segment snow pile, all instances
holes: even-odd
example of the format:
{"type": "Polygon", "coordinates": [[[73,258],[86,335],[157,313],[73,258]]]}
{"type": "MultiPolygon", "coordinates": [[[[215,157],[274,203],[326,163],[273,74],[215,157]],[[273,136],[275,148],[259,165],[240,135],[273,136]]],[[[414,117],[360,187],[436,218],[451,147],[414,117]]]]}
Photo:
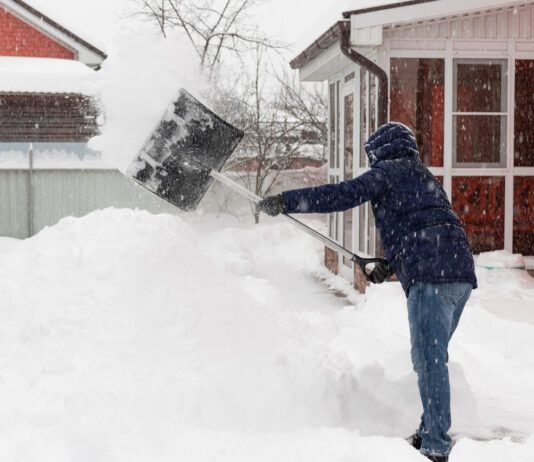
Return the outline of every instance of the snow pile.
{"type": "Polygon", "coordinates": [[[170,102],[174,100],[180,88],[184,87],[197,96],[199,91],[205,87],[196,53],[185,37],[177,32],[169,33],[166,39],[149,23],[138,21],[124,21],[117,26],[115,36],[109,50],[109,55],[102,67],[98,88],[105,120],[101,136],[92,139],[90,145],[93,150],[102,151],[104,160],[122,171],[125,171],[165,112],[170,102]]]}
{"type": "MultiPolygon", "coordinates": [[[[401,438],[415,429],[421,411],[415,376],[411,369],[409,338],[404,295],[398,282],[371,287],[365,296],[354,294],[340,278],[331,276],[321,267],[322,246],[288,225],[271,220],[257,227],[229,226],[201,215],[154,215],[140,211],[107,209],[79,219],[69,218],[25,241],[0,241],[0,339],[3,353],[0,358],[1,461],[150,461],[155,460],[218,461],[413,461],[425,461],[401,438]],[[328,278],[327,284],[351,294],[350,301],[330,293],[317,277],[328,278]]],[[[482,270],[479,275],[481,289],[475,291],[452,343],[450,368],[453,388],[453,436],[458,440],[451,460],[458,462],[534,460],[532,373],[534,369],[534,314],[518,323],[507,311],[495,316],[489,308],[515,301],[518,306],[533,307],[534,283],[524,271],[509,271],[504,279],[495,278],[496,271],[482,270]]]]}
{"type": "Polygon", "coordinates": [[[481,267],[492,268],[525,268],[525,260],[521,254],[514,254],[505,250],[498,250],[500,251],[484,252],[478,255],[476,262],[477,265],[481,267]]]}

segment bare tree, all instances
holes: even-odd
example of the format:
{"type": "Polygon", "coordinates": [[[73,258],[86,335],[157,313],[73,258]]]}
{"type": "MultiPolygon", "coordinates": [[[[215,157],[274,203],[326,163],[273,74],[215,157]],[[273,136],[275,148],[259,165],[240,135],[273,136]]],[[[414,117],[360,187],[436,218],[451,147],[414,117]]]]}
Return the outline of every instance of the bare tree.
{"type": "Polygon", "coordinates": [[[251,8],[258,4],[261,0],[131,0],[137,4],[137,14],[148,17],[151,21],[155,21],[161,32],[165,36],[168,30],[176,28],[183,30],[198,54],[202,67],[208,69],[211,75],[220,63],[222,54],[227,50],[238,56],[242,53],[254,49],[257,44],[272,49],[284,48],[284,44],[275,41],[260,33],[248,15],[251,8]]]}
{"type": "MultiPolygon", "coordinates": [[[[259,44],[255,50],[253,74],[249,75],[244,74],[243,81],[233,83],[227,91],[219,88],[215,104],[216,112],[245,131],[245,137],[228,163],[226,169],[240,172],[241,179],[251,191],[262,197],[271,193],[279,180],[282,172],[293,168],[295,159],[301,155],[305,145],[318,147],[323,157],[326,147],[326,137],[327,133],[325,97],[319,87],[308,90],[298,85],[286,75],[277,79],[271,79],[271,85],[266,87],[266,74],[264,64],[266,49],[259,44]]],[[[255,214],[256,223],[260,218],[255,214]]]]}

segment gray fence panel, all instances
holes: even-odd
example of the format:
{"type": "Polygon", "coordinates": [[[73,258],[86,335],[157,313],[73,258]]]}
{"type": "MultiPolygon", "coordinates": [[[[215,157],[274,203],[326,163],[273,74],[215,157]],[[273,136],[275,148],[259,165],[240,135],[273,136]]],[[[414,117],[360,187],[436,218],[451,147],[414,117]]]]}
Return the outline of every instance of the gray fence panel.
{"type": "Polygon", "coordinates": [[[25,170],[0,170],[0,235],[3,236],[22,238],[27,237],[29,232],[28,215],[28,172],[25,170]]]}
{"type": "MultiPolygon", "coordinates": [[[[151,193],[136,185],[117,170],[83,170],[60,169],[56,170],[34,170],[32,180],[32,218],[33,232],[37,233],[46,226],[54,225],[65,216],[82,216],[95,210],[109,207],[145,209],[154,213],[177,213],[177,209],[151,193]]],[[[28,207],[28,170],[0,170],[0,235],[19,238],[28,237],[30,230],[28,218],[30,215],[28,207]]]]}

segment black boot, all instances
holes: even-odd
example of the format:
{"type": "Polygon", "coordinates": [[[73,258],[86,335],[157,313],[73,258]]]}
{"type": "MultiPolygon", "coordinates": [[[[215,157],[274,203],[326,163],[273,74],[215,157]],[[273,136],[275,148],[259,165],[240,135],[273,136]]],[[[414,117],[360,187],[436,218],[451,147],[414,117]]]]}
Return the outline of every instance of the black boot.
{"type": "Polygon", "coordinates": [[[422,443],[422,437],[416,432],[408,438],[407,439],[408,443],[415,448],[415,449],[420,450],[422,443]]]}
{"type": "Polygon", "coordinates": [[[425,455],[426,458],[433,462],[448,462],[448,455],[443,456],[433,455],[435,456],[429,455],[425,455]]]}

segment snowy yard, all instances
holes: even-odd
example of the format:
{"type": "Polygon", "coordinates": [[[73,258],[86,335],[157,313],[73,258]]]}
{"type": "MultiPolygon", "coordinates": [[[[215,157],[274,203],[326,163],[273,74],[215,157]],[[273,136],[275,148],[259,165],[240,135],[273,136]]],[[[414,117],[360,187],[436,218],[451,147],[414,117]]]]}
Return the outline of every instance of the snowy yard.
{"type": "MultiPolygon", "coordinates": [[[[322,246],[280,220],[266,219],[258,227],[200,215],[154,215],[139,211],[106,209],[79,219],[69,218],[25,241],[0,239],[0,345],[0,460],[25,462],[206,461],[325,462],[426,461],[402,439],[415,430],[421,412],[415,374],[411,369],[405,298],[399,283],[371,287],[365,296],[353,292],[344,280],[330,275],[321,265],[322,246]]],[[[454,449],[450,462],[533,461],[534,453],[534,280],[521,270],[478,270],[480,288],[473,293],[450,349],[454,449]]]]}

